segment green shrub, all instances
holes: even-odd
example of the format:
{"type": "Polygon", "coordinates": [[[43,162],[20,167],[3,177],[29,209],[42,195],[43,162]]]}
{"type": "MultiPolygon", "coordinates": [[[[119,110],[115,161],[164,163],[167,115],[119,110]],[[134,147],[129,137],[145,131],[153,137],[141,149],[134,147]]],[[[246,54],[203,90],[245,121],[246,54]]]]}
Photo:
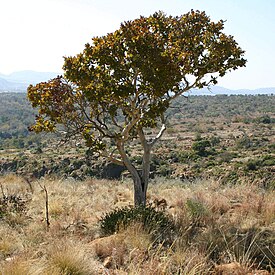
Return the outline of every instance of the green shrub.
{"type": "Polygon", "coordinates": [[[265,155],[262,159],[262,165],[265,166],[271,166],[275,165],[275,157],[272,155],[265,155]]]}
{"type": "Polygon", "coordinates": [[[208,211],[204,204],[198,200],[194,199],[187,199],[186,204],[186,206],[187,210],[193,221],[194,222],[199,223],[204,217],[208,215],[208,211]]]}
{"type": "Polygon", "coordinates": [[[260,158],[253,159],[249,159],[245,165],[246,170],[250,171],[254,171],[259,169],[260,167],[269,166],[273,166],[275,164],[275,160],[274,156],[270,155],[266,155],[260,158]]]}
{"type": "Polygon", "coordinates": [[[124,229],[134,223],[139,223],[154,237],[155,241],[168,241],[171,237],[175,229],[173,222],[169,218],[163,211],[159,211],[150,205],[149,206],[127,207],[116,209],[104,215],[100,220],[100,227],[103,235],[110,235],[116,233],[120,228],[124,229]]]}
{"type": "Polygon", "coordinates": [[[256,123],[260,123],[267,124],[275,123],[275,118],[272,118],[268,115],[264,115],[260,117],[259,117],[254,120],[256,123]]]}
{"type": "Polygon", "coordinates": [[[172,168],[168,165],[160,165],[162,166],[158,167],[157,172],[158,175],[165,177],[170,176],[172,173],[172,168]]]}
{"type": "Polygon", "coordinates": [[[259,161],[257,160],[250,160],[252,159],[248,160],[246,164],[245,165],[246,170],[251,171],[256,171],[258,169],[259,165],[259,161]]]}
{"type": "Polygon", "coordinates": [[[221,140],[222,139],[218,136],[212,136],[210,139],[210,143],[212,146],[216,146],[216,145],[220,144],[221,140]]]}
{"type": "Polygon", "coordinates": [[[253,145],[253,143],[251,139],[246,135],[245,135],[241,137],[236,140],[236,145],[237,149],[247,149],[252,147],[253,145]]]}
{"type": "Polygon", "coordinates": [[[212,146],[211,145],[211,144],[209,140],[203,139],[201,140],[195,141],[192,145],[192,149],[200,156],[207,156],[209,153],[206,149],[212,146]]]}
{"type": "Polygon", "coordinates": [[[237,153],[234,152],[224,151],[220,153],[217,158],[219,164],[220,163],[228,163],[234,158],[238,156],[237,153]]]}

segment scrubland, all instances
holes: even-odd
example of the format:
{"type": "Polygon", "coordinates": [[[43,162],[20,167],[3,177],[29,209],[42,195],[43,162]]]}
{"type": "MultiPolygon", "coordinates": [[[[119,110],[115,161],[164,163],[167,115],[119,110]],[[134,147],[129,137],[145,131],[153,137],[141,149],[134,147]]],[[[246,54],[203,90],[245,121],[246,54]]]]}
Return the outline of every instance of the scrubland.
{"type": "MultiPolygon", "coordinates": [[[[275,96],[214,96],[180,98],[168,112],[169,120],[166,133],[154,149],[152,160],[151,171],[155,178],[151,180],[148,192],[148,204],[169,220],[165,234],[160,237],[157,230],[152,230],[165,220],[150,220],[150,229],[138,218],[125,225],[121,224],[107,234],[102,228],[102,221],[107,219],[106,213],[121,213],[133,204],[132,182],[125,174],[124,180],[106,180],[117,167],[109,166],[96,156],[91,155],[84,145],[68,144],[61,148],[57,137],[30,134],[26,127],[33,123],[35,114],[22,94],[1,94],[0,107],[0,275],[45,275],[127,274],[157,275],[162,274],[275,274],[275,136],[275,96]]],[[[134,141],[127,150],[135,166],[139,167],[142,160],[140,146],[134,141]]],[[[156,135],[157,129],[147,129],[148,137],[156,135]]],[[[120,166],[117,172],[119,178],[122,171],[120,166]]],[[[110,224],[115,222],[109,217],[110,224]]]]}
{"type": "Polygon", "coordinates": [[[148,202],[156,209],[165,213],[175,226],[175,230],[170,235],[169,241],[157,241],[154,234],[137,221],[123,227],[118,227],[114,234],[104,235],[100,227],[100,220],[106,213],[118,208],[131,205],[133,201],[132,184],[130,180],[121,181],[92,179],[81,181],[46,177],[27,183],[24,179],[13,174],[8,174],[0,178],[1,193],[0,214],[0,275],[49,274],[180,274],[275,274],[275,190],[249,184],[225,184],[216,180],[202,179],[190,182],[173,179],[156,178],[151,182],[148,193],[148,202]],[[48,197],[48,226],[46,218],[46,189],[48,197]]]}

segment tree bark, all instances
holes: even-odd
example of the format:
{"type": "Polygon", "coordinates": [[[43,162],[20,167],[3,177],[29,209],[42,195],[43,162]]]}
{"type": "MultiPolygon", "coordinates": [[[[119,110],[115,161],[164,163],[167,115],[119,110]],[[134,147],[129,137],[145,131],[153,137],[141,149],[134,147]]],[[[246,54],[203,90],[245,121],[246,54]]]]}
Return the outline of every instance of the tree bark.
{"type": "Polygon", "coordinates": [[[146,205],[147,191],[149,181],[150,169],[151,154],[149,146],[144,152],[142,165],[142,169],[141,174],[135,169],[137,171],[133,171],[133,173],[132,174],[130,170],[134,183],[134,198],[135,206],[143,205],[144,206],[146,205]]]}
{"type": "Polygon", "coordinates": [[[134,202],[135,206],[141,206],[139,205],[145,206],[146,204],[146,199],[147,189],[144,189],[144,182],[143,184],[142,179],[140,176],[136,178],[134,177],[133,176],[134,186],[134,202]]]}
{"type": "Polygon", "coordinates": [[[142,170],[141,175],[138,171],[134,165],[132,164],[125,151],[123,142],[122,141],[118,141],[117,143],[117,147],[124,163],[124,164],[130,173],[132,177],[134,185],[134,202],[135,206],[144,205],[145,207],[146,203],[146,196],[149,179],[150,165],[150,149],[148,146],[148,150],[144,150],[143,161],[142,166],[142,170]]]}

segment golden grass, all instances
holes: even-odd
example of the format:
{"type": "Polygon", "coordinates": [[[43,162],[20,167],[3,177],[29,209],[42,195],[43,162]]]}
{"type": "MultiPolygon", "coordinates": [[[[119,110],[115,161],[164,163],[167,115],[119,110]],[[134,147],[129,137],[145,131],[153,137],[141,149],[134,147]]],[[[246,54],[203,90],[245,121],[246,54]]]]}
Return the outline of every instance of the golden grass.
{"type": "Polygon", "coordinates": [[[20,238],[20,234],[19,234],[15,231],[11,230],[8,226],[4,226],[2,223],[0,226],[0,254],[2,259],[4,259],[9,256],[19,252],[24,249],[21,241],[20,238]]]}
{"type": "Polygon", "coordinates": [[[202,180],[191,184],[175,180],[157,179],[150,186],[148,192],[148,201],[156,204],[162,202],[158,207],[165,210],[180,230],[171,245],[156,244],[149,233],[139,223],[120,230],[116,235],[100,239],[99,219],[105,213],[117,207],[132,204],[132,185],[130,181],[89,180],[82,182],[72,180],[42,179],[32,183],[33,193],[24,179],[13,175],[8,175],[0,178],[0,184],[5,195],[17,194],[25,201],[27,210],[23,213],[11,214],[0,218],[0,275],[25,274],[142,274],[218,274],[219,265],[236,262],[245,270],[251,271],[266,267],[271,273],[272,267],[267,267],[275,258],[275,210],[274,191],[261,189],[250,185],[227,186],[211,181],[202,180]],[[49,196],[49,211],[50,225],[47,231],[45,216],[45,193],[40,186],[46,186],[49,196]]]}

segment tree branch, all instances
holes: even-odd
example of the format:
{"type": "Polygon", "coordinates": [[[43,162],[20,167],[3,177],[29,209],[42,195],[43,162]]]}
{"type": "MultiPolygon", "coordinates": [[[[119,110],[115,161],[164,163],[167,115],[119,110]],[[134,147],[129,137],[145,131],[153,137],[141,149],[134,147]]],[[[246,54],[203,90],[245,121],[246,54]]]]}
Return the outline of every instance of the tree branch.
{"type": "Polygon", "coordinates": [[[140,126],[137,131],[142,145],[144,149],[146,149],[148,145],[148,143],[145,136],[145,135],[143,130],[140,126]]]}
{"type": "Polygon", "coordinates": [[[136,168],[132,163],[127,155],[125,151],[124,144],[124,142],[120,140],[118,140],[117,143],[117,148],[120,154],[123,161],[123,163],[134,178],[140,178],[140,176],[136,168]]]}
{"type": "Polygon", "coordinates": [[[157,141],[162,137],[166,129],[166,125],[167,124],[163,123],[161,128],[159,132],[155,138],[149,143],[150,147],[152,148],[157,141]]]}
{"type": "Polygon", "coordinates": [[[124,166],[124,162],[122,160],[115,157],[114,158],[114,153],[116,149],[117,151],[117,148],[112,151],[113,152],[108,153],[107,148],[103,153],[102,151],[102,156],[107,158],[110,161],[114,163],[119,165],[124,166]]]}
{"type": "Polygon", "coordinates": [[[129,133],[130,131],[141,117],[141,115],[139,114],[135,114],[133,111],[133,117],[131,121],[125,126],[121,133],[121,134],[123,141],[124,141],[128,140],[129,136],[129,133]]]}

